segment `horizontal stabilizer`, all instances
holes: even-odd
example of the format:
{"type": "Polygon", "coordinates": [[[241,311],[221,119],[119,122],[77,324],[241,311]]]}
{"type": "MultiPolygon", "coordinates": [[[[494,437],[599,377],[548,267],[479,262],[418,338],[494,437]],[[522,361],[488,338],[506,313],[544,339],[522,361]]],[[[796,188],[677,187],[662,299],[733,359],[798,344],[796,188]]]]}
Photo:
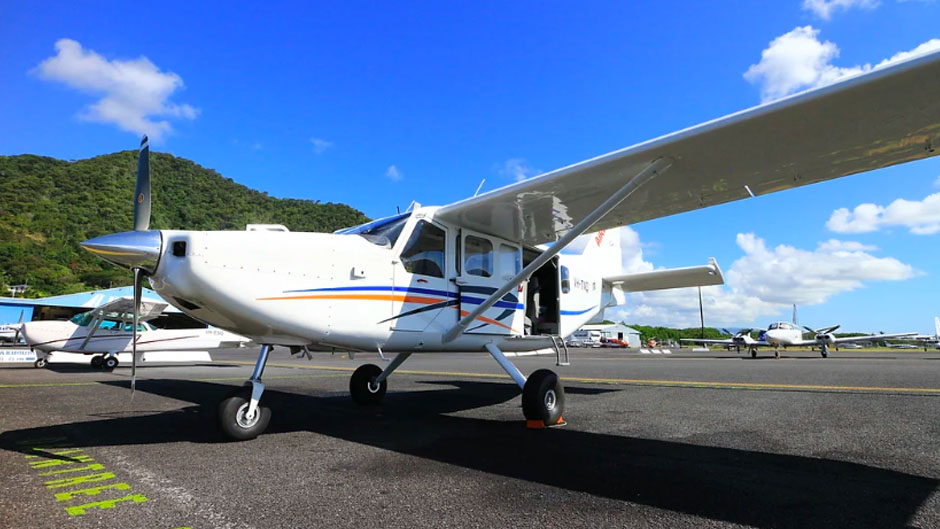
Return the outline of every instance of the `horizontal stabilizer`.
{"type": "Polygon", "coordinates": [[[715,258],[710,258],[708,265],[657,270],[616,276],[605,277],[604,281],[619,286],[625,292],[635,292],[701,286],[720,285],[724,283],[721,270],[715,258]]]}

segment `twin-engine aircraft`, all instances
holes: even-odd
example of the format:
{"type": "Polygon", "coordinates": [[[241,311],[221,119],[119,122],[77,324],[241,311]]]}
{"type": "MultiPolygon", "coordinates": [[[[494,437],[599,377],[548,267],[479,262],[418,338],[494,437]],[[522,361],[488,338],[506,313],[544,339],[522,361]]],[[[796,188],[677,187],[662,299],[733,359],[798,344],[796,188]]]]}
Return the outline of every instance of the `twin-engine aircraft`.
{"type": "Polygon", "coordinates": [[[35,367],[44,367],[55,351],[92,355],[91,366],[111,371],[119,365],[118,353],[132,352],[135,343],[138,352],[167,351],[185,351],[243,346],[248,343],[249,339],[221,329],[204,328],[182,329],[158,329],[146,322],[160,316],[168,304],[154,301],[141,301],[137,306],[136,333],[133,327],[135,303],[133,298],[119,298],[87,312],[78,314],[67,321],[33,321],[22,324],[21,331],[24,339],[31,349],[45,354],[36,360],[35,367]]]}
{"type": "Polygon", "coordinates": [[[247,336],[263,346],[247,386],[219,404],[219,420],[224,433],[235,439],[250,439],[265,430],[271,411],[259,404],[264,388],[261,378],[272,346],[283,345],[298,351],[340,349],[399,353],[384,369],[368,363],[352,374],[349,389],[355,402],[373,405],[384,398],[388,376],[414,352],[476,351],[489,353],[522,389],[523,411],[531,426],[551,426],[562,422],[565,394],[556,374],[543,368],[525,377],[503,353],[553,348],[582,324],[601,316],[605,307],[623,303],[626,290],[716,284],[722,281],[717,265],[633,275],[622,275],[619,253],[608,245],[607,229],[933,156],[940,141],[940,53],[934,53],[734,114],[441,207],[427,207],[330,234],[277,231],[196,231],[150,230],[149,146],[145,137],[140,149],[133,231],[102,236],[82,243],[87,250],[134,271],[136,299],[144,277],[163,298],[194,318],[247,336]],[[583,255],[559,255],[560,251],[581,234],[597,232],[583,255]]]}
{"type": "Polygon", "coordinates": [[[847,337],[837,337],[833,334],[841,325],[836,325],[814,330],[808,327],[800,328],[796,323],[784,322],[776,322],[769,325],[767,330],[761,331],[757,340],[749,336],[753,329],[746,329],[738,332],[731,339],[682,339],[681,341],[711,345],[721,345],[738,348],[739,353],[742,348],[746,348],[753,358],[757,358],[757,348],[762,347],[773,347],[775,358],[780,358],[779,347],[819,347],[822,358],[828,357],[830,347],[838,348],[844,344],[848,344],[867,341],[897,338],[907,338],[914,339],[916,333],[909,333],[881,334],[847,337]],[[804,339],[804,328],[813,337],[809,339],[804,339]]]}

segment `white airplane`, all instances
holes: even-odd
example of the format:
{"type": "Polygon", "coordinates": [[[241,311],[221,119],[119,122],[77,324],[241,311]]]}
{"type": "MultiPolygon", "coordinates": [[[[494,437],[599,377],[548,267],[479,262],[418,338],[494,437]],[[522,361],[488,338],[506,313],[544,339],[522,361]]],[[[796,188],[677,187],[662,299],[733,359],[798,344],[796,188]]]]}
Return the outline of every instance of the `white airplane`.
{"type": "Polygon", "coordinates": [[[841,325],[836,325],[814,330],[805,326],[801,329],[793,324],[785,322],[772,324],[760,337],[774,347],[775,357],[779,357],[779,347],[804,346],[819,347],[822,358],[828,357],[829,347],[838,347],[843,344],[886,339],[908,337],[915,335],[916,333],[879,334],[849,337],[835,337],[834,333],[841,325]],[[803,328],[811,335],[811,339],[803,339],[803,328]]]}
{"type": "Polygon", "coordinates": [[[146,322],[160,316],[167,304],[154,301],[141,301],[137,319],[137,332],[134,334],[134,298],[119,298],[88,312],[78,314],[67,321],[33,321],[22,324],[21,332],[27,344],[35,351],[46,353],[36,360],[35,367],[44,367],[55,351],[93,355],[90,362],[93,367],[112,370],[119,365],[118,353],[132,352],[136,333],[136,350],[142,352],[167,351],[185,351],[236,347],[249,343],[249,339],[221,329],[206,328],[186,329],[158,329],[146,322]]]}
{"type": "Polygon", "coordinates": [[[10,342],[15,343],[19,341],[21,336],[20,330],[23,324],[24,311],[21,311],[18,323],[13,323],[0,325],[0,342],[10,342]]]}
{"type": "Polygon", "coordinates": [[[729,348],[734,348],[739,354],[742,349],[746,349],[751,353],[752,357],[756,357],[756,349],[761,346],[769,346],[770,344],[761,340],[755,340],[751,335],[754,329],[743,329],[733,334],[731,338],[725,339],[690,339],[686,338],[680,339],[680,342],[686,342],[707,345],[707,346],[718,345],[729,348]]]}
{"type": "Polygon", "coordinates": [[[442,207],[426,207],[331,234],[278,231],[196,231],[150,230],[149,146],[146,138],[141,142],[133,231],[102,236],[82,243],[83,248],[134,272],[136,293],[145,277],[161,296],[196,319],[246,335],[263,346],[247,386],[219,404],[222,431],[235,440],[255,437],[265,429],[272,412],[259,404],[264,388],[261,378],[272,346],[283,345],[297,350],[334,348],[399,353],[384,369],[372,364],[361,366],[351,375],[350,391],[357,404],[377,404],[386,392],[388,376],[415,352],[487,351],[522,389],[523,410],[530,426],[560,424],[566,398],[556,373],[542,368],[525,377],[503,353],[558,348],[560,339],[603,313],[603,308],[624,303],[623,293],[633,288],[691,286],[721,282],[717,266],[623,275],[602,230],[933,156],[940,140],[940,53],[932,53],[741,112],[516,183],[442,207]],[[577,235],[598,231],[583,255],[558,255],[577,235]]]}
{"type": "Polygon", "coordinates": [[[919,335],[911,336],[906,339],[921,342],[925,352],[931,345],[940,350],[940,317],[935,317],[935,335],[919,335]]]}

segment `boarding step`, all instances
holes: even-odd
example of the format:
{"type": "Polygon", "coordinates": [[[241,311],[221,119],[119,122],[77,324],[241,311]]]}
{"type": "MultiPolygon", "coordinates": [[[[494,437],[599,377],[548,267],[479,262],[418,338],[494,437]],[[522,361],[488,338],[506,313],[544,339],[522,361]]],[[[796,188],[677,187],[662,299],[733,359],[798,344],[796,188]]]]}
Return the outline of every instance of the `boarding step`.
{"type": "Polygon", "coordinates": [[[556,366],[569,366],[570,364],[568,348],[564,340],[560,336],[552,335],[551,337],[556,356],[556,366]]]}

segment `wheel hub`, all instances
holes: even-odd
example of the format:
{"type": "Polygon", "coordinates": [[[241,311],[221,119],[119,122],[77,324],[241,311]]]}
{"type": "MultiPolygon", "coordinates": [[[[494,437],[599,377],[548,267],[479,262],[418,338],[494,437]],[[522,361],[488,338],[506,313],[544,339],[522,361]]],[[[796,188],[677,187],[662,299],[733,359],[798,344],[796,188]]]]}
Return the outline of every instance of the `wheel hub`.
{"type": "Polygon", "coordinates": [[[556,404],[556,395],[554,390],[548,390],[545,395],[544,401],[545,407],[549,411],[553,410],[556,404]]]}
{"type": "Polygon", "coordinates": [[[382,384],[374,384],[374,380],[371,380],[367,382],[367,389],[370,393],[375,394],[379,392],[381,385],[382,384]]]}
{"type": "Polygon", "coordinates": [[[252,427],[258,422],[260,415],[257,409],[249,416],[248,411],[249,403],[244,403],[239,408],[236,414],[236,424],[241,427],[247,429],[252,427]]]}

